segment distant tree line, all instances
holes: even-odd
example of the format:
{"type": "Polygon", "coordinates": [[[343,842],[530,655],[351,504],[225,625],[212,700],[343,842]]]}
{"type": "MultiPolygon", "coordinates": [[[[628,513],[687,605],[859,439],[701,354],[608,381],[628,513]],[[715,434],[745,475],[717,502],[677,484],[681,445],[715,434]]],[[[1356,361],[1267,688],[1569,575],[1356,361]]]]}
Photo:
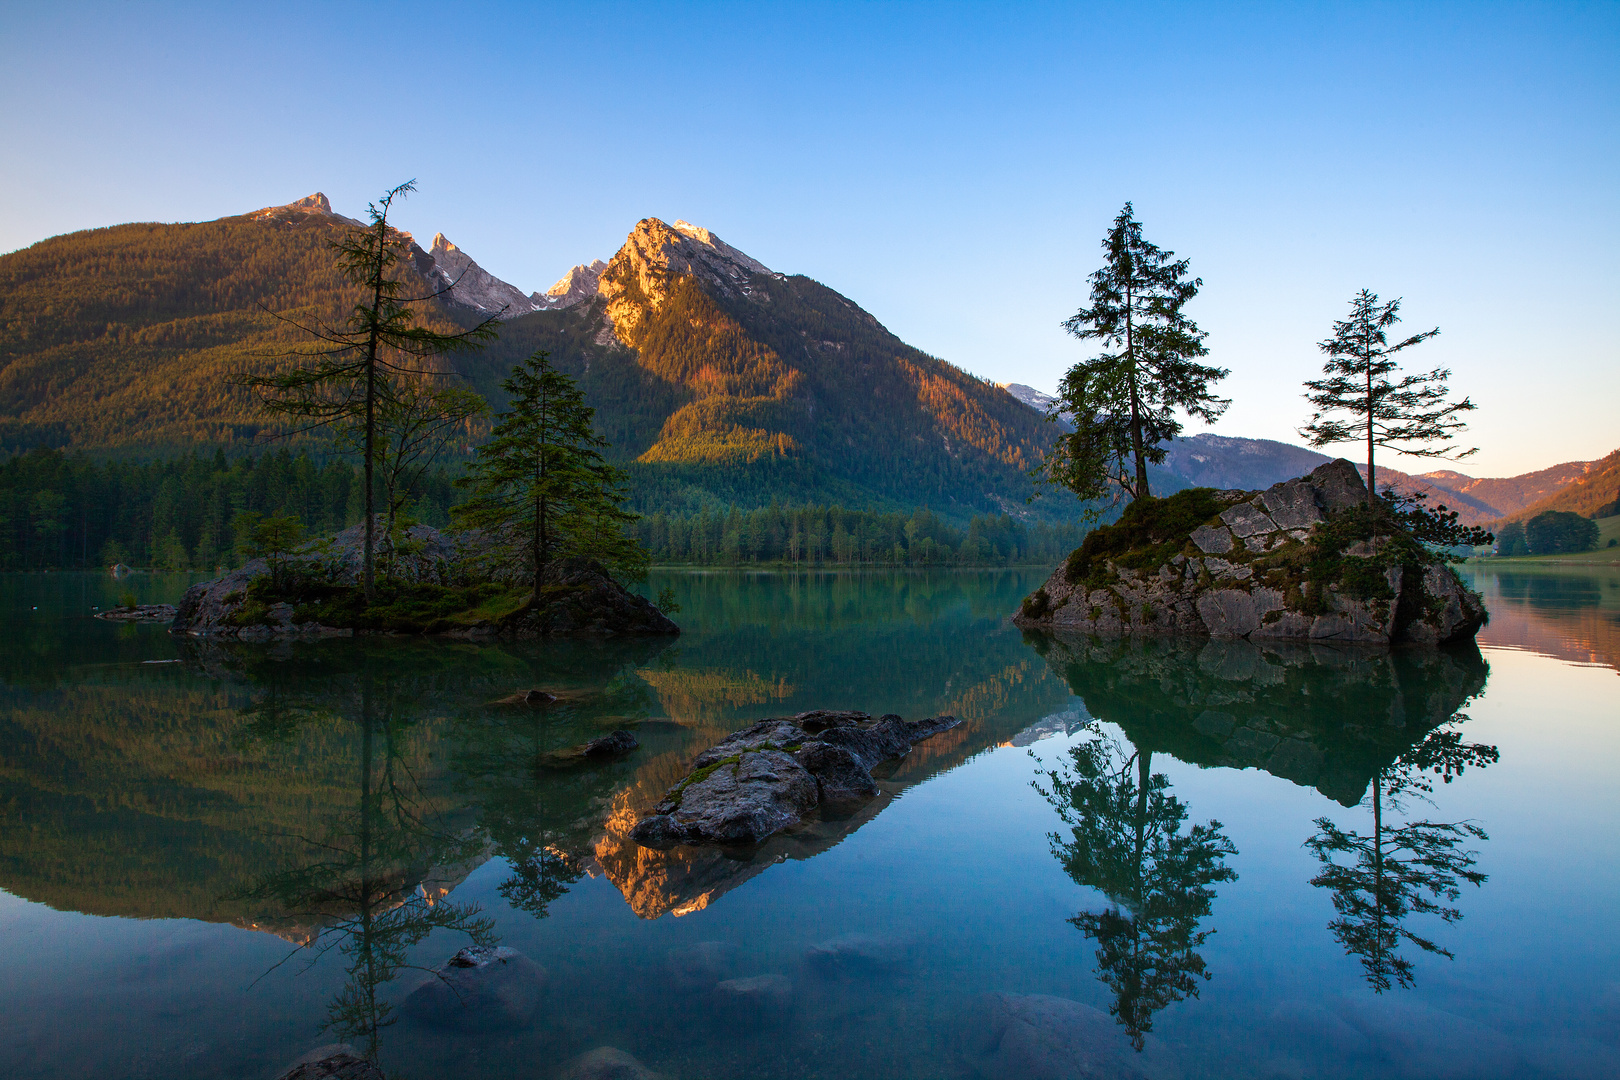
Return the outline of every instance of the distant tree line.
{"type": "MultiPolygon", "coordinates": [[[[208,569],[237,562],[239,512],[294,518],[315,535],[336,531],[361,520],[364,504],[362,475],[354,464],[281,450],[256,457],[225,458],[223,451],[147,463],[99,462],[54,450],[40,449],[0,462],[0,568],[11,570],[81,568],[122,563],[166,569],[208,569]]],[[[448,522],[448,508],[460,498],[448,474],[440,470],[424,478],[412,515],[433,525],[448,522]]]]}
{"type": "Polygon", "coordinates": [[[1057,562],[1080,543],[1087,529],[1078,523],[1028,524],[1006,515],[974,516],[962,530],[926,508],[907,513],[847,510],[837,506],[786,507],[774,504],[754,510],[704,510],[695,515],[672,515],[660,512],[641,518],[630,527],[657,562],[713,566],[783,563],[796,565],[991,566],[1057,562]]]}
{"type": "MultiPolygon", "coordinates": [[[[242,512],[297,520],[306,535],[325,535],[360,522],[363,512],[363,478],[356,463],[285,450],[229,460],[222,451],[147,463],[101,462],[55,450],[40,449],[0,462],[0,570],[88,569],[122,562],[139,567],[209,570],[242,561],[242,512]]],[[[711,566],[785,563],[807,565],[989,566],[1058,561],[1083,539],[1084,525],[1027,523],[1002,515],[976,516],[962,528],[925,509],[907,513],[820,506],[770,506],[751,510],[713,506],[694,513],[654,513],[633,523],[629,530],[656,562],[711,566]]],[[[449,524],[451,509],[468,498],[447,469],[429,472],[405,517],[439,527],[449,524]]]]}
{"type": "Polygon", "coordinates": [[[1597,547],[1601,531],[1595,521],[1569,511],[1547,511],[1533,517],[1526,522],[1512,522],[1503,526],[1497,535],[1497,554],[1504,556],[1545,555],[1587,551],[1597,547]]]}

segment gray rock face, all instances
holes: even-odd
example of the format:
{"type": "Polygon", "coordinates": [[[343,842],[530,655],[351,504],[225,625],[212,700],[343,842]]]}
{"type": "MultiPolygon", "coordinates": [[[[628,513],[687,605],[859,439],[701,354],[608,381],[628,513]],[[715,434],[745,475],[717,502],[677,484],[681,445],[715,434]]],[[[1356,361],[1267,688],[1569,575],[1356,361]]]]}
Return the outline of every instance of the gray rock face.
{"type": "Polygon", "coordinates": [[[1355,466],[1348,461],[1341,458],[1317,467],[1306,479],[1314,490],[1316,503],[1328,514],[1365,503],[1367,496],[1366,485],[1355,466]]]}
{"type": "Polygon", "coordinates": [[[1150,1075],[1142,1066],[1149,1063],[1157,1064],[1161,1055],[1156,1046],[1140,1062],[1116,1022],[1105,1012],[1071,1000],[1047,995],[988,994],[982,1029],[970,1033],[969,1059],[979,1075],[987,1080],[1140,1080],[1150,1075]]]}
{"type": "Polygon", "coordinates": [[[360,1056],[350,1044],[329,1044],[317,1048],[303,1055],[286,1070],[277,1076],[277,1080],[385,1080],[385,1074],[376,1064],[360,1056]]]}
{"type": "Polygon", "coordinates": [[[653,1072],[631,1055],[613,1047],[599,1047],[570,1061],[558,1076],[558,1080],[661,1080],[660,1074],[653,1072]]]}
{"type": "Polygon", "coordinates": [[[1294,640],[1332,643],[1440,645],[1472,637],[1487,617],[1477,596],[1467,591],[1451,569],[1438,560],[1425,563],[1417,574],[1392,561],[1389,539],[1350,544],[1338,556],[1371,561],[1374,566],[1358,568],[1356,595],[1334,583],[1307,605],[1303,566],[1320,529],[1335,514],[1365,502],[1365,488],[1353,465],[1341,459],[1321,466],[1306,477],[1280,483],[1262,492],[1219,492],[1216,500],[1232,504],[1191,532],[1184,551],[1148,573],[1114,566],[1115,581],[1100,589],[1094,582],[1069,583],[1066,567],[1060,567],[1040,589],[1041,605],[1013,617],[1017,625],[1061,632],[1106,635],[1182,633],[1270,641],[1294,640]],[[1383,573],[1383,587],[1364,588],[1368,568],[1383,573]]]}
{"type": "Polygon", "coordinates": [[[412,1021],[433,1026],[461,1026],[473,1028],[497,1028],[518,1026],[528,1022],[536,1010],[548,979],[544,969],[519,952],[507,947],[489,948],[473,945],[459,951],[406,998],[400,1011],[412,1021]]]}
{"type": "Polygon", "coordinates": [[[1305,480],[1292,480],[1273,487],[1261,493],[1258,500],[1278,528],[1283,530],[1308,529],[1326,519],[1318,500],[1317,488],[1305,480]]]}
{"type": "Polygon", "coordinates": [[[866,713],[817,711],[790,718],[765,719],[723,740],[694,759],[692,769],[632,831],[632,838],[641,845],[664,849],[678,844],[755,843],[796,824],[818,806],[868,798],[878,791],[870,769],[881,762],[904,756],[915,742],[956,725],[955,717],[938,717],[910,723],[890,714],[874,722],[866,713]]]}
{"type": "Polygon", "coordinates": [[[1191,540],[1199,549],[1207,554],[1224,554],[1232,550],[1233,544],[1233,535],[1229,529],[1222,527],[1213,528],[1206,526],[1200,526],[1191,533],[1191,540]]]}

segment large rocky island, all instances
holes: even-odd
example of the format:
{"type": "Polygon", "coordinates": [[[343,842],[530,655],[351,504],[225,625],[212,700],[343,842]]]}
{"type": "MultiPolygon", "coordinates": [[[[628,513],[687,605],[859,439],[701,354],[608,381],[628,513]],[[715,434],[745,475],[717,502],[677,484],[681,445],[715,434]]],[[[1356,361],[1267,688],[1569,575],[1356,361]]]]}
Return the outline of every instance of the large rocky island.
{"type": "Polygon", "coordinates": [[[1422,544],[1384,509],[1368,510],[1366,488],[1352,463],[1339,458],[1305,476],[1256,492],[1193,488],[1164,498],[1134,501],[1116,524],[1095,529],[1043,585],[1026,599],[1013,621],[1024,628],[1099,635],[1191,634],[1222,638],[1388,644],[1440,645],[1471,639],[1488,618],[1480,597],[1465,587],[1443,557],[1422,544]]]}
{"type": "Polygon", "coordinates": [[[221,577],[192,586],[183,597],[170,626],[171,632],[197,637],[257,640],[312,638],[369,633],[431,634],[468,638],[516,638],[560,635],[679,634],[679,627],[645,598],[624,589],[598,561],[581,558],[558,558],[547,565],[536,590],[531,575],[493,566],[469,536],[418,525],[406,530],[397,550],[388,552],[372,604],[365,603],[360,585],[363,527],[357,526],[276,559],[257,558],[221,577]]]}

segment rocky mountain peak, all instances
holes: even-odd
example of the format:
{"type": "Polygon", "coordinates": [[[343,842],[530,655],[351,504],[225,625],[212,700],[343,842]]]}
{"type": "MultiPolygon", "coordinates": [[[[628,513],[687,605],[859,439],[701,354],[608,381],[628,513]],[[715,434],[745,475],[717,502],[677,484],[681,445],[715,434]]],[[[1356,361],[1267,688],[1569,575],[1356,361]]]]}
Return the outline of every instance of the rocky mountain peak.
{"type": "Polygon", "coordinates": [[[340,215],[334,212],[327,196],[318,191],[312,194],[284,205],[266,207],[246,215],[253,220],[297,221],[309,214],[316,214],[332,218],[350,224],[364,227],[360,221],[340,215]]]}
{"type": "Polygon", "coordinates": [[[534,293],[531,299],[541,310],[556,310],[570,307],[596,296],[598,292],[600,276],[608,264],[599,258],[588,264],[576,265],[544,294],[534,293]]]}
{"type": "Polygon", "coordinates": [[[674,277],[691,275],[722,296],[751,298],[754,291],[749,280],[756,274],[773,274],[766,266],[730,245],[706,229],[679,220],[674,227],[655,217],[641,220],[599,277],[599,292],[607,301],[606,313],[620,342],[630,344],[644,311],[644,304],[657,311],[668,296],[668,283],[674,277]]]}
{"type": "Polygon", "coordinates": [[[424,271],[426,277],[448,290],[447,299],[463,306],[488,314],[504,313],[509,318],[540,309],[541,305],[517,288],[487,272],[441,233],[437,233],[427,254],[431,264],[424,271]]]}

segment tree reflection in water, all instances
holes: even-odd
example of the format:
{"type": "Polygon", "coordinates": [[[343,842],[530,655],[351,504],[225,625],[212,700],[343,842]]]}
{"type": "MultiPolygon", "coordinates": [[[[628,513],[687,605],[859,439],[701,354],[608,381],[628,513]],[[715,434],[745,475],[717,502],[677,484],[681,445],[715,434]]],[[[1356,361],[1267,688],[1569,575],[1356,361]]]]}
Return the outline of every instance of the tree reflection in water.
{"type": "Polygon", "coordinates": [[[441,823],[447,808],[425,793],[405,747],[416,723],[411,713],[422,689],[409,679],[385,678],[365,669],[317,688],[289,695],[275,681],[253,708],[252,737],[279,741],[293,738],[305,724],[353,725],[357,762],[353,808],[333,818],[319,836],[299,836],[308,848],[309,860],[264,877],[242,892],[242,898],[267,900],[312,929],[308,940],[286,959],[307,952],[306,970],[335,947],[347,961],[347,981],[330,1003],[326,1030],[359,1043],[366,1058],[376,1060],[381,1031],[397,1019],[378,991],[408,968],[407,951],[438,929],[462,932],[479,945],[494,945],[493,922],[474,905],[452,902],[429,889],[438,868],[471,866],[484,845],[470,830],[450,830],[441,823]]]}
{"type": "Polygon", "coordinates": [[[1189,814],[1185,804],[1170,794],[1166,775],[1151,771],[1151,750],[1130,752],[1093,722],[1087,725],[1092,737],[1069,750],[1071,762],[1063,768],[1044,771],[1034,785],[1070,827],[1069,837],[1051,833],[1052,852],[1075,883],[1100,890],[1113,904],[1104,910],[1082,912],[1068,920],[1098,943],[1099,977],[1116,995],[1110,1011],[1126,1029],[1136,1050],[1142,1050],[1156,1013],[1174,1002],[1199,995],[1199,981],[1212,977],[1197,950],[1213,931],[1198,928],[1211,911],[1217,883],[1236,879],[1224,860],[1237,852],[1216,821],[1181,829],[1189,814]]]}
{"type": "Polygon", "coordinates": [[[1470,765],[1481,769],[1499,759],[1496,747],[1463,742],[1455,726],[1469,719],[1461,712],[1375,774],[1368,798],[1374,826],[1370,835],[1340,829],[1326,817],[1315,819],[1319,832],[1305,843],[1324,867],[1309,883],[1330,890],[1337,917],[1328,926],[1349,955],[1359,956],[1366,980],[1376,993],[1413,986],[1413,961],[1398,954],[1403,942],[1429,953],[1453,959],[1452,952],[1403,924],[1411,915],[1433,915],[1450,925],[1463,918],[1457,906],[1463,883],[1481,886],[1488,876],[1474,869],[1477,853],[1461,846],[1470,840],[1488,840],[1485,830],[1470,821],[1445,823],[1422,820],[1394,826],[1385,823],[1385,805],[1400,814],[1408,796],[1426,801],[1436,775],[1448,784],[1470,765]]]}

